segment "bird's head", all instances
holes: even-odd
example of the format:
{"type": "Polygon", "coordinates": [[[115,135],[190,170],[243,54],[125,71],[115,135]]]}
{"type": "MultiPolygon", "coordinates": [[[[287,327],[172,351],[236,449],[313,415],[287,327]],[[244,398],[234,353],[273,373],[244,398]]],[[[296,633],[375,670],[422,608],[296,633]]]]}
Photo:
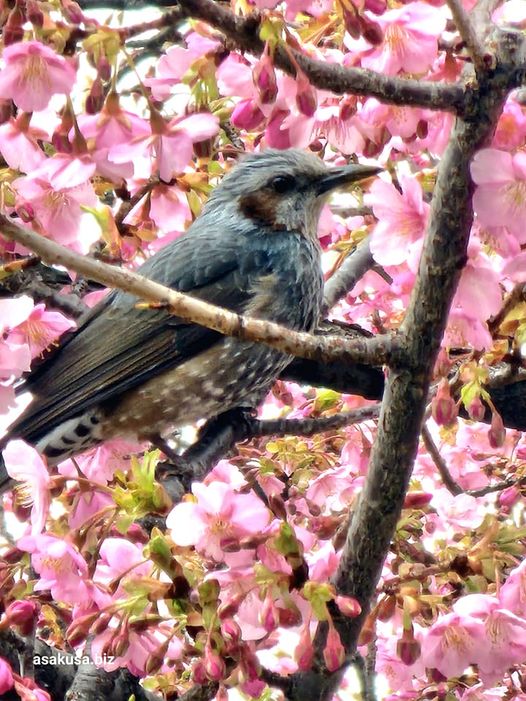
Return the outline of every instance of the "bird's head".
{"type": "Polygon", "coordinates": [[[372,176],[383,170],[378,167],[356,164],[329,169],[321,159],[311,153],[296,149],[280,150],[270,149],[260,153],[248,155],[236,165],[213,191],[210,201],[212,207],[234,205],[240,215],[272,229],[296,231],[316,239],[318,222],[322,206],[331,192],[340,187],[372,176]]]}

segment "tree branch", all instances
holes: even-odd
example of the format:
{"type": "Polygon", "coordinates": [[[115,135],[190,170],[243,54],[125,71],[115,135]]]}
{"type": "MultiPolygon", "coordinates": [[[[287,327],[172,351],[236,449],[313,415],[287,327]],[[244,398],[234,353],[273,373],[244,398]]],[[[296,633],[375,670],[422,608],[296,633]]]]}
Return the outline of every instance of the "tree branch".
{"type": "Polygon", "coordinates": [[[327,281],[324,288],[324,298],[322,312],[323,316],[343,297],[347,294],[364,275],[369,270],[374,266],[375,262],[370,249],[370,238],[366,238],[360,242],[354,251],[347,257],[336,271],[327,281]]]}
{"type": "Polygon", "coordinates": [[[177,292],[128,270],[123,269],[77,254],[62,246],[9,219],[0,214],[0,230],[4,236],[18,242],[36,253],[45,261],[64,266],[109,287],[121,289],[149,302],[168,306],[179,318],[205,326],[226,335],[256,342],[261,342],[288,354],[325,361],[340,360],[347,362],[382,364],[388,362],[397,349],[396,336],[382,335],[371,338],[347,339],[337,336],[319,337],[309,333],[293,331],[270,321],[250,319],[187,295],[177,292]]]}
{"type": "MultiPolygon", "coordinates": [[[[338,94],[349,93],[377,98],[380,102],[410,106],[417,106],[452,112],[462,112],[464,105],[464,89],[458,85],[393,77],[360,68],[351,68],[311,58],[294,49],[277,46],[273,56],[274,64],[288,74],[296,76],[295,62],[306,75],[313,86],[338,94]]],[[[244,18],[236,16],[228,9],[213,0],[179,0],[178,6],[186,16],[202,20],[221,31],[242,50],[258,56],[263,52],[264,42],[259,38],[260,16],[254,13],[244,18]]]]}
{"type": "Polygon", "coordinates": [[[464,490],[460,486],[453,478],[434,441],[426,425],[422,426],[422,438],[427,451],[431,457],[437,468],[444,485],[454,496],[461,494],[464,490]]]}
{"type": "Polygon", "coordinates": [[[487,61],[486,55],[487,53],[469,17],[460,0],[447,0],[447,3],[458,31],[466,46],[471,56],[477,74],[485,69],[487,61]]]}

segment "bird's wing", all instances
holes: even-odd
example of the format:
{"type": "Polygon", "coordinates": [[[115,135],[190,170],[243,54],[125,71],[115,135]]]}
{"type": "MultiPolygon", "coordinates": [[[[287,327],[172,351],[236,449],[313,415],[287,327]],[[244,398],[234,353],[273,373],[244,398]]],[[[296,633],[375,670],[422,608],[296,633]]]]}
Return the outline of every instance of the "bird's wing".
{"type": "MultiPolygon", "coordinates": [[[[204,327],[187,323],[161,309],[137,309],[137,297],[121,292],[114,292],[94,309],[76,333],[27,380],[26,387],[36,398],[10,429],[8,438],[19,436],[33,443],[65,420],[103,401],[115,398],[162,371],[178,365],[214,344],[222,335],[204,327]]],[[[241,312],[251,297],[251,289],[257,274],[270,272],[264,260],[251,260],[238,236],[217,242],[217,237],[200,234],[196,237],[189,233],[163,249],[140,269],[141,273],[157,281],[210,302],[241,312]]]]}

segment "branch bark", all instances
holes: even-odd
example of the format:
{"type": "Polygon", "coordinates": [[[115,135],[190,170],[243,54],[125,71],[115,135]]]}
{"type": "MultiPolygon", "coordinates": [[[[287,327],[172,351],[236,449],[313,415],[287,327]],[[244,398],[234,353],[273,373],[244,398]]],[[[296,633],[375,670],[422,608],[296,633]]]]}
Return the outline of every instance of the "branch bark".
{"type": "MultiPolygon", "coordinates": [[[[410,106],[418,106],[436,110],[461,113],[464,107],[465,91],[460,85],[393,77],[360,68],[351,68],[311,58],[293,49],[284,49],[278,46],[273,55],[274,64],[288,74],[296,76],[295,62],[305,74],[313,86],[338,94],[349,93],[377,98],[380,102],[410,106]]],[[[244,18],[236,16],[228,9],[213,0],[179,0],[178,6],[187,17],[203,20],[223,33],[242,50],[258,56],[263,52],[264,43],[259,36],[260,20],[259,15],[253,14],[244,18]]]]}
{"type": "Polygon", "coordinates": [[[387,335],[349,340],[340,336],[330,336],[322,337],[307,333],[293,331],[270,321],[250,319],[171,289],[128,270],[123,269],[77,254],[58,244],[9,219],[0,214],[0,231],[5,237],[17,241],[37,254],[47,262],[62,265],[106,286],[121,289],[149,302],[165,305],[175,314],[185,320],[205,326],[226,335],[263,343],[289,354],[322,361],[341,360],[349,363],[356,362],[376,364],[385,364],[397,350],[396,337],[387,335]]]}

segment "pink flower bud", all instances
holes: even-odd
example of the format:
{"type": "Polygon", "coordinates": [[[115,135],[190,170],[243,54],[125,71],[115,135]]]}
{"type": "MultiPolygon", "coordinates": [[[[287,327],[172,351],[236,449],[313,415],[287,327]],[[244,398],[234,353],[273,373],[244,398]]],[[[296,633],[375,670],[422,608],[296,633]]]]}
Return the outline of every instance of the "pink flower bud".
{"type": "Polygon", "coordinates": [[[421,492],[411,492],[406,495],[404,502],[404,508],[408,508],[417,509],[426,506],[432,501],[433,495],[429,493],[421,492]]]}
{"type": "Polygon", "coordinates": [[[347,596],[337,595],[334,600],[339,609],[343,615],[348,617],[353,618],[357,616],[361,613],[361,606],[355,598],[347,596]]]}
{"type": "Polygon", "coordinates": [[[207,676],[204,664],[202,660],[198,660],[194,665],[192,671],[192,679],[196,684],[205,685],[209,680],[207,676]]]}
{"type": "Polygon", "coordinates": [[[354,39],[358,39],[361,34],[361,26],[358,14],[354,11],[350,11],[345,7],[343,7],[343,15],[344,25],[346,30],[350,35],[354,39]]]}
{"type": "Polygon", "coordinates": [[[480,396],[476,396],[467,408],[468,413],[471,419],[475,421],[483,421],[486,411],[486,410],[481,400],[480,396]]]}
{"type": "Polygon", "coordinates": [[[386,0],[364,0],[364,9],[370,10],[372,12],[377,15],[383,14],[385,12],[387,5],[386,0]]]}
{"type": "Polygon", "coordinates": [[[338,633],[331,622],[329,626],[325,647],[323,653],[323,657],[327,668],[329,672],[335,671],[341,667],[345,659],[345,651],[338,633]]]}
{"type": "Polygon", "coordinates": [[[3,30],[3,42],[5,46],[21,41],[23,39],[24,31],[23,26],[26,20],[24,5],[20,2],[16,2],[15,6],[9,14],[3,30]]]}
{"type": "Polygon", "coordinates": [[[312,117],[316,111],[317,105],[317,101],[316,92],[303,72],[298,71],[296,78],[297,87],[296,102],[299,112],[308,117],[312,117]]]}
{"type": "Polygon", "coordinates": [[[23,635],[29,635],[32,631],[36,622],[37,607],[35,603],[27,600],[25,601],[13,601],[6,609],[6,616],[10,624],[17,626],[23,635]]]}
{"type": "Polygon", "coordinates": [[[383,41],[383,33],[382,29],[379,24],[371,20],[364,16],[360,16],[360,24],[363,36],[370,44],[375,45],[381,44],[383,41]]]}
{"type": "Polygon", "coordinates": [[[68,20],[74,24],[81,24],[84,20],[84,16],[82,10],[78,4],[78,3],[73,0],[62,0],[62,8],[65,16],[68,20]]]}
{"type": "Polygon", "coordinates": [[[231,122],[235,127],[249,131],[253,130],[260,126],[266,118],[259,108],[256,102],[251,99],[247,99],[239,102],[234,109],[231,116],[231,122]]]}
{"type": "Polygon", "coordinates": [[[403,663],[409,666],[415,663],[419,659],[421,652],[421,647],[419,642],[415,639],[412,627],[410,628],[412,629],[403,631],[402,638],[397,641],[397,654],[403,663]]]}
{"type": "Polygon", "coordinates": [[[259,619],[261,624],[267,632],[271,632],[276,629],[279,624],[279,614],[275,603],[269,591],[266,596],[259,614],[259,619]]]}
{"type": "Polygon", "coordinates": [[[226,618],[230,618],[233,614],[237,613],[239,607],[241,603],[244,599],[247,594],[237,593],[227,598],[223,603],[219,605],[217,612],[220,620],[225,620],[226,618]]]}
{"type": "Polygon", "coordinates": [[[266,104],[273,103],[277,96],[278,91],[276,75],[269,52],[268,44],[266,44],[264,52],[260,60],[253,69],[253,81],[259,93],[260,100],[262,104],[266,104]]]}
{"type": "Polygon", "coordinates": [[[517,502],[521,495],[520,491],[517,487],[513,486],[503,490],[499,495],[498,498],[499,505],[508,509],[514,505],[517,502]]]}
{"type": "Polygon", "coordinates": [[[207,645],[205,649],[204,663],[204,667],[207,678],[211,681],[219,681],[223,679],[226,673],[226,666],[223,659],[207,645]]]}
{"type": "Polygon", "coordinates": [[[503,423],[502,419],[499,413],[495,411],[492,414],[492,419],[489,431],[488,432],[488,438],[491,448],[497,448],[501,447],[504,443],[506,436],[506,430],[503,423]]]}
{"type": "Polygon", "coordinates": [[[44,19],[44,15],[40,8],[35,0],[26,0],[27,15],[27,19],[35,26],[41,28],[43,25],[44,19]]]}
{"type": "Polygon", "coordinates": [[[237,643],[241,638],[241,630],[238,624],[231,618],[228,618],[222,622],[221,627],[221,632],[223,639],[227,642],[232,642],[237,643]]]}
{"type": "Polygon", "coordinates": [[[105,99],[101,80],[99,76],[97,76],[94,81],[85,102],[85,109],[88,114],[96,114],[102,109],[105,99]]]}
{"type": "Polygon", "coordinates": [[[299,671],[306,671],[311,669],[314,656],[314,648],[310,633],[309,625],[308,624],[303,627],[298,644],[294,652],[294,658],[298,666],[299,671]]]}
{"type": "Polygon", "coordinates": [[[438,425],[449,426],[453,424],[456,420],[458,413],[457,405],[451,396],[449,385],[446,379],[442,379],[439,384],[437,393],[432,402],[432,415],[435,421],[438,425]]]}

